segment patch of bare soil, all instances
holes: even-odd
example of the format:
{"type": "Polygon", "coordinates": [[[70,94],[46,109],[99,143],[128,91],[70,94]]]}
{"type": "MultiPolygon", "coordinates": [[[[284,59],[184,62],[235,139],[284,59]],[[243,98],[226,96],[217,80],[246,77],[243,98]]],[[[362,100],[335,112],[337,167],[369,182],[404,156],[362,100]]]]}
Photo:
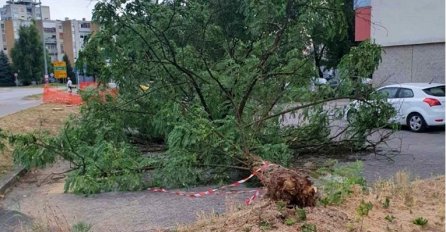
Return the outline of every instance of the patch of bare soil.
{"type": "Polygon", "coordinates": [[[409,231],[413,232],[420,231],[444,231],[445,209],[445,202],[444,198],[445,190],[445,176],[410,182],[407,174],[398,172],[393,180],[379,182],[372,188],[365,192],[358,188],[354,189],[350,197],[342,204],[338,206],[319,206],[311,208],[305,208],[306,220],[299,214],[299,210],[286,208],[275,202],[267,200],[260,201],[249,207],[235,207],[229,212],[222,216],[214,215],[202,215],[195,225],[178,227],[178,231],[304,231],[308,232],[315,231],[321,232],[326,231],[365,231],[409,231]],[[360,216],[358,209],[362,201],[373,204],[367,216],[360,216]],[[421,216],[429,221],[424,226],[416,225],[412,222],[421,216]]]}
{"type": "MultiPolygon", "coordinates": [[[[15,113],[4,117],[0,118],[0,128],[6,132],[15,133],[29,133],[37,130],[41,131],[45,131],[53,135],[57,134],[57,133],[64,124],[68,117],[73,114],[78,114],[79,110],[79,106],[71,106],[55,104],[43,104],[38,106],[15,113]]],[[[0,175],[10,170],[13,165],[12,154],[12,147],[6,147],[0,156],[0,175]]]]}

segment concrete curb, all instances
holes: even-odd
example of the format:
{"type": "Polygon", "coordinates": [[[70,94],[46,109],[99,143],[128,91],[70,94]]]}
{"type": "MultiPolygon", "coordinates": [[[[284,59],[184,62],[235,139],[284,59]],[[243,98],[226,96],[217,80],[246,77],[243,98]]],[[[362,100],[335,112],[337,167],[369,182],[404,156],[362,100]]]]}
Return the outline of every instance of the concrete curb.
{"type": "Polygon", "coordinates": [[[21,166],[17,166],[19,167],[16,167],[10,172],[5,175],[6,176],[0,177],[0,194],[4,195],[10,187],[16,183],[19,179],[19,177],[24,175],[26,172],[25,168],[21,166]]]}

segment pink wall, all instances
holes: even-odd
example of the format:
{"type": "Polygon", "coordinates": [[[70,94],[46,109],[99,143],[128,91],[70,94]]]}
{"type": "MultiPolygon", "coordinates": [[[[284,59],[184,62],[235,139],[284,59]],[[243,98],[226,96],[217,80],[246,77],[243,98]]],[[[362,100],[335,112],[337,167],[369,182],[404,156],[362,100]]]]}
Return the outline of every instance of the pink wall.
{"type": "Polygon", "coordinates": [[[369,39],[370,39],[371,31],[371,7],[364,7],[362,8],[357,8],[355,11],[355,41],[363,41],[369,39]]]}

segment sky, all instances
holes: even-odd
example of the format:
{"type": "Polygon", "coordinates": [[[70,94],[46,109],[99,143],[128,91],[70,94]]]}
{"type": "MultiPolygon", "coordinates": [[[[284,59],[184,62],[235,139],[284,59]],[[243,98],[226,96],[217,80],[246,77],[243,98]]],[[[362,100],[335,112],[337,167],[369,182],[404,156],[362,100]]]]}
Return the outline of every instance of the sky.
{"type": "MultiPolygon", "coordinates": [[[[66,16],[71,19],[79,19],[86,18],[86,20],[91,20],[92,10],[96,1],[92,0],[41,0],[44,6],[50,6],[50,16],[53,21],[57,19],[64,20],[66,16]]],[[[3,7],[6,3],[7,0],[0,0],[0,6],[3,7]]]]}

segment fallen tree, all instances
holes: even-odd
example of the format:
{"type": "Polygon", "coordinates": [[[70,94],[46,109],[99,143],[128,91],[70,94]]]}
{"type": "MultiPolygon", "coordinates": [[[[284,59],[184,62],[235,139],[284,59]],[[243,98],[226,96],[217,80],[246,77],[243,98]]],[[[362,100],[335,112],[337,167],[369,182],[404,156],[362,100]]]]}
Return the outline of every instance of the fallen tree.
{"type": "Polygon", "coordinates": [[[272,162],[272,166],[259,175],[260,182],[268,188],[268,196],[302,207],[315,205],[317,192],[307,175],[300,171],[287,168],[294,157],[313,148],[323,149],[333,144],[343,144],[352,150],[364,149],[368,133],[385,124],[393,112],[381,97],[373,94],[370,87],[361,84],[355,76],[369,76],[379,63],[380,47],[366,42],[347,55],[339,68],[347,71],[342,74],[342,85],[333,90],[327,86],[311,91],[309,87],[316,73],[312,55],[308,50],[313,40],[307,31],[314,26],[326,25],[326,37],[338,36],[346,31],[342,1],[308,0],[304,1],[290,0],[276,2],[266,1],[167,1],[157,4],[147,1],[126,1],[102,0],[95,5],[94,19],[102,28],[88,42],[79,59],[79,65],[91,66],[98,80],[104,83],[114,80],[120,86],[118,98],[99,98],[94,91],[82,93],[85,101],[80,117],[71,121],[57,138],[49,138],[33,135],[14,136],[11,141],[20,145],[16,152],[17,160],[29,167],[42,166],[61,157],[73,163],[74,169],[66,180],[65,190],[87,194],[105,191],[142,189],[148,186],[189,186],[229,180],[234,178],[230,171],[239,170],[243,174],[257,169],[263,161],[272,162]],[[326,103],[343,99],[356,99],[373,106],[358,110],[366,116],[347,125],[340,135],[331,136],[332,122],[343,118],[343,108],[326,109],[326,103]],[[132,144],[133,140],[165,144],[167,149],[164,155],[143,155],[132,144]],[[298,113],[298,123],[290,126],[283,125],[279,118],[298,113]],[[305,149],[295,149],[299,145],[304,145],[305,149]],[[378,111],[377,117],[370,110],[378,111]]]}

